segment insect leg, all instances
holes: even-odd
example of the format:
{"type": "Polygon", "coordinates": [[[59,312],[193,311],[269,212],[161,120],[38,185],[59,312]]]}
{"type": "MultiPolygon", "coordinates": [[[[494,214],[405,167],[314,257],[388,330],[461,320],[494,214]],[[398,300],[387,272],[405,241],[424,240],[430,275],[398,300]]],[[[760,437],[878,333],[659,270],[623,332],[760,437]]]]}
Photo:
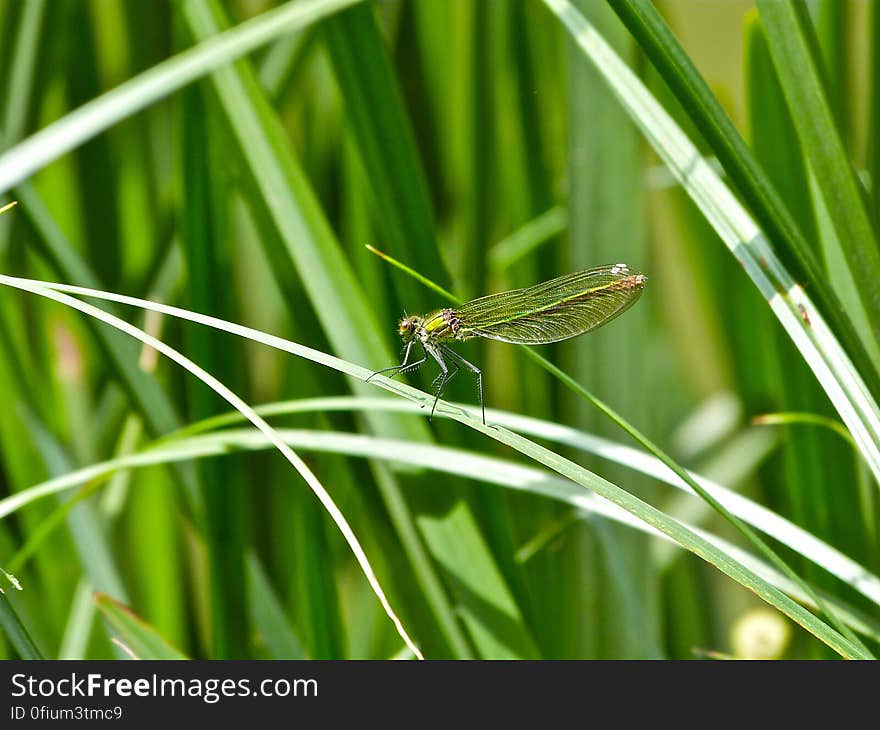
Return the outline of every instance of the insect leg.
{"type": "Polygon", "coordinates": [[[460,367],[455,361],[446,365],[451,368],[448,373],[442,373],[435,379],[434,383],[438,383],[440,381],[438,385],[438,396],[443,392],[451,381],[460,371],[460,367]]]}
{"type": "Polygon", "coordinates": [[[483,425],[486,425],[485,410],[483,395],[483,390],[482,371],[477,367],[468,361],[458,353],[442,344],[441,348],[443,352],[455,361],[459,362],[466,367],[476,376],[478,387],[478,391],[482,414],[483,425]]]}
{"type": "Polygon", "coordinates": [[[408,363],[412,348],[416,340],[411,340],[406,346],[403,362],[399,365],[394,366],[373,372],[364,382],[369,382],[375,375],[382,374],[394,371],[389,377],[395,377],[396,375],[416,369],[426,361],[427,357],[423,355],[422,359],[412,363],[408,363]]]}
{"type": "Polygon", "coordinates": [[[417,370],[420,366],[426,362],[427,356],[423,354],[423,357],[419,360],[401,368],[396,374],[401,374],[417,370]]]}
{"type": "Polygon", "coordinates": [[[436,382],[439,380],[435,393],[435,397],[429,417],[429,422],[432,418],[437,404],[445,386],[450,377],[449,369],[438,349],[430,345],[425,344],[424,348],[426,353],[432,357],[437,363],[441,370],[441,373],[435,381],[436,382]]]}

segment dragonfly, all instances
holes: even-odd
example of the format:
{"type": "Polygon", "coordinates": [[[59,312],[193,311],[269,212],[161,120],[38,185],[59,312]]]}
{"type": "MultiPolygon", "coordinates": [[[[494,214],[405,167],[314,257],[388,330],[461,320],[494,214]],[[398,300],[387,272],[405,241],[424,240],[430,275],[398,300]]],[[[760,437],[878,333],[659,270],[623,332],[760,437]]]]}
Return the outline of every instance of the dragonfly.
{"type": "Polygon", "coordinates": [[[484,425],[486,425],[482,371],[448,345],[477,337],[524,345],[548,344],[570,339],[600,327],[623,313],[639,299],[647,280],[645,275],[631,271],[626,264],[613,264],[568,274],[530,287],[484,296],[456,307],[439,309],[422,316],[406,315],[399,322],[398,331],[404,343],[403,359],[400,364],[374,372],[366,381],[380,374],[392,373],[391,377],[415,371],[430,358],[441,368],[432,385],[435,390],[429,421],[447,384],[464,368],[475,376],[484,425]],[[421,349],[421,359],[410,361],[416,346],[421,349]]]}

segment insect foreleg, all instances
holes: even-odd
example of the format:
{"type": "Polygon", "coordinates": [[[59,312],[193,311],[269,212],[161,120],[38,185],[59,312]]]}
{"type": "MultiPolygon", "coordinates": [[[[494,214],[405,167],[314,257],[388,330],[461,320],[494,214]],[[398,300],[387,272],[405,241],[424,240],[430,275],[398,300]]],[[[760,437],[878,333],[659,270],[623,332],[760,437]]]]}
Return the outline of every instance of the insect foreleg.
{"type": "Polygon", "coordinates": [[[417,340],[411,340],[406,346],[403,362],[399,365],[394,366],[373,372],[364,382],[369,382],[375,375],[382,374],[394,371],[390,378],[416,369],[426,361],[427,357],[424,353],[421,359],[413,363],[408,363],[413,346],[417,340]]]}

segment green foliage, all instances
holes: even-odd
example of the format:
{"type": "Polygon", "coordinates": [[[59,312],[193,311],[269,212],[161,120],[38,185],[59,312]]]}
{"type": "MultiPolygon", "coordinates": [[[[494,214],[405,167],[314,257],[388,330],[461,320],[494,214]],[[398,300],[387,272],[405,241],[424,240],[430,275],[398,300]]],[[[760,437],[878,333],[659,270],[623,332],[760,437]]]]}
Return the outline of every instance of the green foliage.
{"type": "Polygon", "coordinates": [[[877,204],[880,11],[855,4],[766,0],[691,13],[695,0],[460,0],[243,2],[190,0],[148,8],[136,3],[55,4],[26,0],[3,17],[0,192],[20,205],[0,214],[0,563],[17,577],[0,579],[0,657],[389,658],[409,640],[430,658],[685,658],[734,654],[733,624],[765,600],[800,628],[776,657],[870,657],[880,650],[877,480],[880,472],[877,204]],[[465,297],[534,284],[573,271],[620,261],[649,276],[643,297],[632,309],[597,333],[532,351],[493,341],[460,348],[485,371],[488,426],[482,426],[469,378],[458,378],[434,421],[425,419],[433,372],[408,376],[414,386],[367,374],[395,363],[397,318],[443,306],[445,289],[465,297]],[[741,40],[743,65],[713,72],[713,48],[741,40]],[[411,267],[412,276],[365,250],[367,243],[411,267]],[[114,293],[86,306],[67,295],[93,296],[75,286],[114,293]],[[14,276],[75,285],[50,289],[14,276]]]}

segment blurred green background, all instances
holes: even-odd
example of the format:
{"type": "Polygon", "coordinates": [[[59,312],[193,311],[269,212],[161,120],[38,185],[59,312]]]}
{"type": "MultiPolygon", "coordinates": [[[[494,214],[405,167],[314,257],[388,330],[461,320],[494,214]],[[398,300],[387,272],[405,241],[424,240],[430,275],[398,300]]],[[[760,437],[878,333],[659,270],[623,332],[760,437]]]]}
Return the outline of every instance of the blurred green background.
{"type": "MultiPolygon", "coordinates": [[[[400,346],[395,324],[403,312],[423,313],[447,303],[364,248],[370,243],[465,298],[536,283],[567,272],[622,261],[649,277],[639,304],[602,330],[540,351],[689,469],[767,506],[871,571],[878,570],[876,485],[852,444],[824,423],[752,424],[759,414],[808,413],[837,421],[835,409],[763,298],[553,14],[538,0],[401,0],[361,4],[277,39],[107,129],[2,194],[20,205],[0,216],[0,272],[88,286],[173,304],[276,334],[374,370],[393,365],[400,346]]],[[[526,464],[510,449],[447,419],[322,403],[271,419],[279,427],[364,435],[455,448],[435,469],[305,449],[301,453],[350,521],[404,625],[430,658],[697,658],[709,656],[834,657],[821,642],[695,556],[625,525],[539,496],[448,473],[470,453],[526,464]]],[[[45,657],[187,656],[201,658],[383,658],[408,655],[331,520],[296,472],[273,450],[248,453],[233,449],[212,458],[120,471],[20,509],[0,520],[0,565],[18,577],[22,592],[5,585],[6,614],[0,657],[18,657],[17,624],[45,657]]],[[[230,409],[193,376],[123,336],[55,303],[3,287],[0,299],[0,496],[11,495],[72,471],[141,449],[186,425],[230,409]]],[[[276,7],[261,0],[144,3],[133,0],[0,0],[0,143],[5,150],[118,85],[202,40],[276,7]]],[[[869,388],[877,379],[871,312],[861,313],[845,252],[822,245],[838,212],[816,189],[793,104],[752,2],[668,0],[654,4],[741,134],[810,246],[867,352],[869,388]]],[[[812,56],[872,226],[878,210],[870,179],[877,163],[879,12],[872,1],[809,2],[812,56]]],[[[193,324],[114,305],[113,311],[164,340],[216,376],[250,404],[383,393],[314,363],[193,324]]],[[[485,370],[485,404],[633,446],[625,432],[510,345],[473,341],[458,349],[485,370]]],[[[719,170],[712,138],[612,9],[625,3],[579,0],[575,3],[719,170]]],[[[740,545],[749,545],[704,503],[630,468],[566,446],[550,447],[677,518],[740,545]]],[[[795,544],[779,550],[799,575],[852,611],[872,638],[879,604],[814,565],[795,544]]],[[[771,234],[770,242],[812,296],[818,290],[771,234]]],[[[474,384],[461,376],[446,398],[475,404],[474,384]]],[[[427,367],[408,381],[427,390],[435,373],[427,367]]]]}

